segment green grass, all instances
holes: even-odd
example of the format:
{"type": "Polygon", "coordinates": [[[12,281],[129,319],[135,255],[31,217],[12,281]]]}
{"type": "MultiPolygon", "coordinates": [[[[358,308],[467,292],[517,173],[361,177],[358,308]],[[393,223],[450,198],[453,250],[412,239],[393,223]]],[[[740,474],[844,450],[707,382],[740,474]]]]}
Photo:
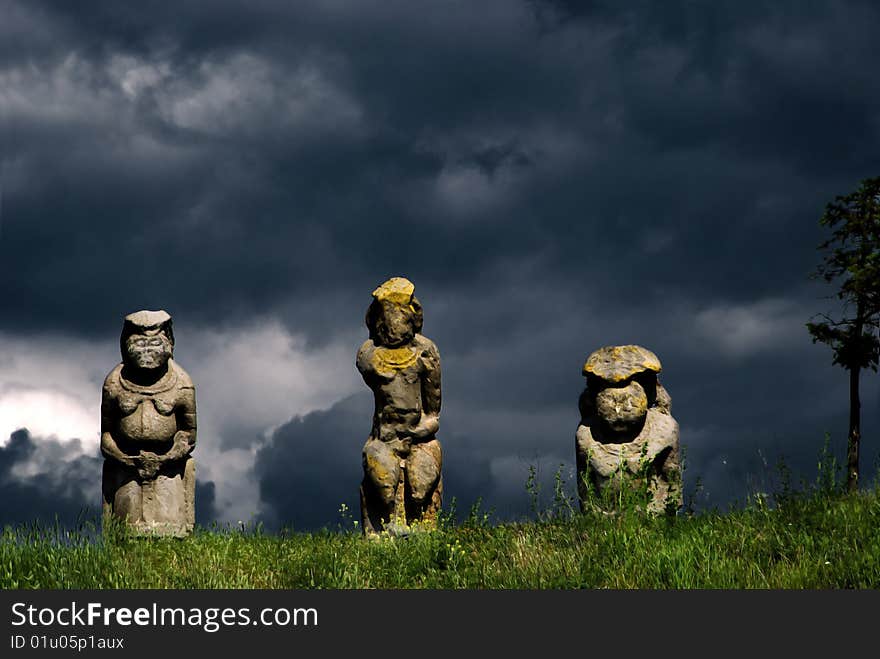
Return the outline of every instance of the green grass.
{"type": "Polygon", "coordinates": [[[268,535],[253,530],[199,529],[188,539],[132,539],[117,531],[102,539],[84,528],[75,532],[35,526],[5,529],[0,536],[0,588],[97,589],[130,588],[327,588],[562,589],[585,588],[880,588],[880,487],[850,495],[827,490],[780,495],[771,509],[762,497],[754,497],[744,509],[655,519],[631,511],[615,515],[573,513],[569,506],[540,514],[535,522],[492,524],[486,515],[472,515],[467,522],[456,525],[446,520],[439,531],[404,538],[368,540],[353,531],[268,535]]]}

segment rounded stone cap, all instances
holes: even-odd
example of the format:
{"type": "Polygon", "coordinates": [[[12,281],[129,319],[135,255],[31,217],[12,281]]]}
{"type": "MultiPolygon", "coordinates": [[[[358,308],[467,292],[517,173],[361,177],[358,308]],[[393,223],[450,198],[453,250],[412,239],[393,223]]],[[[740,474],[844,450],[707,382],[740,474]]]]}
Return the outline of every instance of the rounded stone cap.
{"type": "Polygon", "coordinates": [[[124,320],[120,341],[120,347],[124,362],[126,351],[126,340],[133,334],[158,331],[165,335],[173,346],[175,341],[173,333],[171,316],[164,310],[142,310],[127,315],[124,320]]]}
{"type": "Polygon", "coordinates": [[[654,353],[639,345],[625,345],[621,346],[607,346],[593,352],[586,361],[583,368],[583,376],[592,375],[611,383],[621,382],[643,372],[650,371],[658,374],[662,369],[660,361],[654,353]]]}
{"type": "Polygon", "coordinates": [[[413,297],[415,287],[413,283],[404,277],[392,277],[374,290],[372,294],[375,299],[381,302],[387,300],[399,305],[405,305],[410,303],[413,297]]]}
{"type": "Polygon", "coordinates": [[[142,310],[130,314],[125,317],[125,322],[133,325],[139,328],[152,328],[157,327],[171,320],[171,316],[164,310],[142,310]]]}

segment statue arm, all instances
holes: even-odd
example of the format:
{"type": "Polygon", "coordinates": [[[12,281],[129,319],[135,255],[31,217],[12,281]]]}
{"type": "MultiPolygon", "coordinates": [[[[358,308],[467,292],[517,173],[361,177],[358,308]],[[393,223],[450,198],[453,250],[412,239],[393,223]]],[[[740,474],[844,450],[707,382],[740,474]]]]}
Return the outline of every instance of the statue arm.
{"type": "Polygon", "coordinates": [[[135,459],[121,451],[112,435],[113,421],[115,414],[115,399],[106,383],[102,390],[101,417],[101,442],[100,446],[102,455],[107,459],[111,459],[131,467],[135,465],[135,459]]]}
{"type": "Polygon", "coordinates": [[[361,374],[365,381],[368,381],[369,376],[373,369],[371,363],[371,359],[373,352],[373,341],[368,339],[368,340],[364,342],[358,351],[356,359],[356,367],[361,374]]]}
{"type": "Polygon", "coordinates": [[[678,438],[678,427],[676,422],[675,431],[675,440],[661,467],[661,471],[668,484],[668,489],[665,503],[668,512],[673,512],[682,506],[683,502],[683,477],[680,456],[678,438]]]}
{"type": "Polygon", "coordinates": [[[439,429],[439,416],[441,405],[441,372],[439,352],[433,342],[430,342],[423,352],[422,359],[425,367],[421,380],[422,416],[417,426],[413,430],[413,437],[417,440],[431,440],[439,429]]]}
{"type": "Polygon", "coordinates": [[[658,382],[656,386],[656,406],[658,411],[671,416],[671,397],[663,386],[658,382]]]}
{"type": "Polygon", "coordinates": [[[425,352],[424,362],[426,367],[422,380],[422,395],[423,411],[427,414],[435,416],[439,416],[441,405],[441,369],[439,352],[434,344],[432,343],[425,352]]]}
{"type": "Polygon", "coordinates": [[[194,387],[190,386],[182,388],[176,412],[177,416],[178,430],[175,434],[172,448],[165,454],[161,456],[163,461],[172,461],[186,457],[193,451],[196,441],[196,416],[195,393],[194,387]]]}

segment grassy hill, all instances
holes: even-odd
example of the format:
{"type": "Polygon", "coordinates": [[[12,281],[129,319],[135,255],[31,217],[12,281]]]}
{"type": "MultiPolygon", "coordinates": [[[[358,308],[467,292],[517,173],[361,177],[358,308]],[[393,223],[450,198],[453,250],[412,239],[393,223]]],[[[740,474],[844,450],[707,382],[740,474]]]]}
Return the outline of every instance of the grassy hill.
{"type": "Polygon", "coordinates": [[[492,525],[488,516],[473,511],[469,519],[458,525],[446,520],[439,531],[404,538],[367,540],[360,536],[352,522],[336,532],[263,534],[259,530],[199,529],[188,539],[132,539],[117,531],[102,538],[85,526],[75,531],[35,526],[6,528],[0,536],[0,588],[98,589],[121,588],[441,588],[446,589],[653,588],[880,588],[880,487],[850,495],[828,490],[775,496],[772,508],[764,497],[753,497],[743,509],[683,515],[670,519],[650,519],[635,512],[578,514],[568,506],[542,513],[535,521],[492,525]]]}

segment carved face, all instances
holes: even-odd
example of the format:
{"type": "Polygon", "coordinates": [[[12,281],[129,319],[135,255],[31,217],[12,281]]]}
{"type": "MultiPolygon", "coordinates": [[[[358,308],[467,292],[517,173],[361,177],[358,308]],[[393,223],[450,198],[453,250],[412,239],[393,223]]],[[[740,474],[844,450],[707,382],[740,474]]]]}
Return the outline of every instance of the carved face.
{"type": "Polygon", "coordinates": [[[415,332],[413,318],[415,312],[409,307],[386,300],[381,302],[381,313],[377,315],[375,332],[382,344],[388,347],[395,347],[409,343],[414,338],[415,332]]]}
{"type": "Polygon", "coordinates": [[[643,423],[647,413],[647,396],[645,390],[638,382],[631,381],[625,386],[610,386],[599,392],[596,396],[596,410],[598,415],[611,430],[618,433],[623,433],[638,428],[643,423]]]}
{"type": "Polygon", "coordinates": [[[162,333],[157,330],[138,334],[133,334],[126,339],[125,350],[127,362],[141,369],[153,369],[162,368],[172,356],[173,352],[171,341],[162,333]]]}

